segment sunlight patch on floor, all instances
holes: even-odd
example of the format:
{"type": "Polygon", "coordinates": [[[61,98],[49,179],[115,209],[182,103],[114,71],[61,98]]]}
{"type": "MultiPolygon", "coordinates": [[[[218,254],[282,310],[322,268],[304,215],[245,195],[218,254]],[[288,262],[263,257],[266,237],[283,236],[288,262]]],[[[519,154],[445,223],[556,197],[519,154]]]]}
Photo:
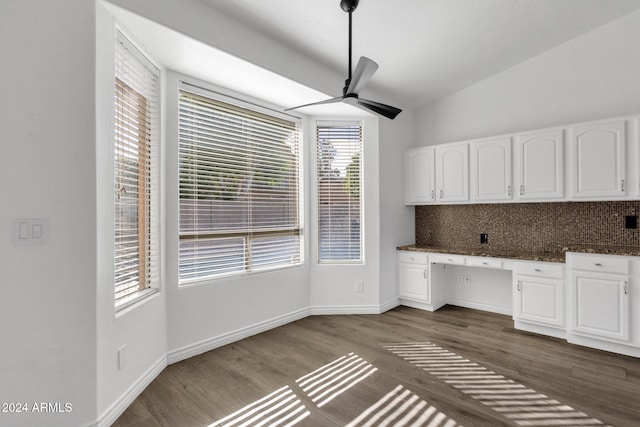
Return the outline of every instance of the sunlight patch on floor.
{"type": "Polygon", "coordinates": [[[393,353],[420,368],[441,379],[446,383],[497,411],[519,426],[602,426],[603,422],[572,408],[492,371],[458,355],[429,342],[414,342],[410,343],[382,344],[382,346],[393,353]]]}
{"type": "Polygon", "coordinates": [[[244,427],[248,426],[257,427],[267,426],[272,427],[280,426],[285,427],[293,426],[311,414],[304,405],[292,391],[289,386],[285,386],[268,395],[261,399],[246,406],[226,417],[210,425],[209,427],[215,427],[222,426],[226,427],[233,426],[244,427]]]}
{"type": "Polygon", "coordinates": [[[350,353],[296,380],[297,384],[318,407],[322,407],[332,400],[372,374],[378,370],[355,353],[350,353]]]}
{"type": "Polygon", "coordinates": [[[456,422],[420,398],[415,394],[409,390],[405,389],[402,385],[398,386],[348,424],[346,427],[384,427],[388,426],[399,427],[409,426],[410,427],[452,427],[459,426],[456,422]]]}

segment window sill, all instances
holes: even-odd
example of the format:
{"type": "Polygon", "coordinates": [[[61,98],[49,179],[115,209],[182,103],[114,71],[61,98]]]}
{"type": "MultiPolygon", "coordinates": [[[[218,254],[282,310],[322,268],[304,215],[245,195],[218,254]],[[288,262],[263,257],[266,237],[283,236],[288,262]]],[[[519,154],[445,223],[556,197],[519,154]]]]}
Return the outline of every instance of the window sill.
{"type": "Polygon", "coordinates": [[[139,291],[118,302],[115,308],[116,315],[123,313],[125,309],[132,308],[136,305],[140,304],[159,292],[158,288],[149,288],[139,291]]]}

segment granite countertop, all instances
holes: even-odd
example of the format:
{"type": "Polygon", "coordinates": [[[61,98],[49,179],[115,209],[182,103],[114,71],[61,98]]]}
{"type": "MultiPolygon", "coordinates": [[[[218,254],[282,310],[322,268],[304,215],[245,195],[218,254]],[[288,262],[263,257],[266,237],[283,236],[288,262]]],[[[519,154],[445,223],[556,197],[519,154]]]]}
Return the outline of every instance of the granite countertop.
{"type": "Polygon", "coordinates": [[[556,251],[543,251],[537,252],[533,251],[511,250],[503,250],[476,248],[446,248],[422,245],[406,245],[402,246],[398,246],[396,250],[437,253],[444,253],[470,256],[489,257],[509,259],[548,262],[564,263],[566,252],[590,253],[631,256],[640,256],[640,247],[566,247],[560,248],[556,251]]]}

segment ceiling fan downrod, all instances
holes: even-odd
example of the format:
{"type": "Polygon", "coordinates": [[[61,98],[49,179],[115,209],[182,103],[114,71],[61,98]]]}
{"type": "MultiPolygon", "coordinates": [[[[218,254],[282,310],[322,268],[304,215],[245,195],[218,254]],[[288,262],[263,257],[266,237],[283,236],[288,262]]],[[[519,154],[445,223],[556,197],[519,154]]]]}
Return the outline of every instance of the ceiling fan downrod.
{"type": "Polygon", "coordinates": [[[349,41],[348,46],[348,77],[345,81],[345,85],[343,89],[343,95],[347,96],[347,91],[352,79],[352,14],[358,6],[359,0],[341,0],[340,5],[343,11],[347,12],[349,17],[349,26],[348,37],[349,41]]]}

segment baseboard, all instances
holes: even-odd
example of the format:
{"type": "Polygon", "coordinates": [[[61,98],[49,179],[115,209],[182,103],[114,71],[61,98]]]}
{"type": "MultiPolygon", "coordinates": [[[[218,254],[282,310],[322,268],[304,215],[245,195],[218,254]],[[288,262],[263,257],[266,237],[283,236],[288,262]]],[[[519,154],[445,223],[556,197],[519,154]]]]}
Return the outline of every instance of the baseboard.
{"type": "Polygon", "coordinates": [[[312,306],[310,309],[312,315],[338,315],[361,314],[380,314],[383,306],[377,305],[345,305],[343,306],[312,306]]]}
{"type": "Polygon", "coordinates": [[[400,300],[401,299],[397,298],[384,303],[382,303],[379,307],[379,311],[378,313],[380,314],[395,308],[402,304],[400,304],[400,300]]]}
{"type": "Polygon", "coordinates": [[[310,309],[306,308],[280,316],[252,325],[214,337],[209,338],[193,344],[168,352],[167,357],[168,364],[172,364],[234,342],[266,331],[309,316],[311,313],[310,309]]]}
{"type": "Polygon", "coordinates": [[[133,402],[144,390],[164,369],[167,365],[167,359],[164,355],[159,359],[133,384],[106,410],[99,416],[98,420],[94,425],[98,427],[107,427],[112,425],[117,419],[133,402]]]}
{"type": "Polygon", "coordinates": [[[446,301],[447,304],[468,308],[486,311],[501,314],[508,315],[512,315],[512,309],[504,307],[480,303],[473,302],[452,298],[448,297],[446,301]]]}

